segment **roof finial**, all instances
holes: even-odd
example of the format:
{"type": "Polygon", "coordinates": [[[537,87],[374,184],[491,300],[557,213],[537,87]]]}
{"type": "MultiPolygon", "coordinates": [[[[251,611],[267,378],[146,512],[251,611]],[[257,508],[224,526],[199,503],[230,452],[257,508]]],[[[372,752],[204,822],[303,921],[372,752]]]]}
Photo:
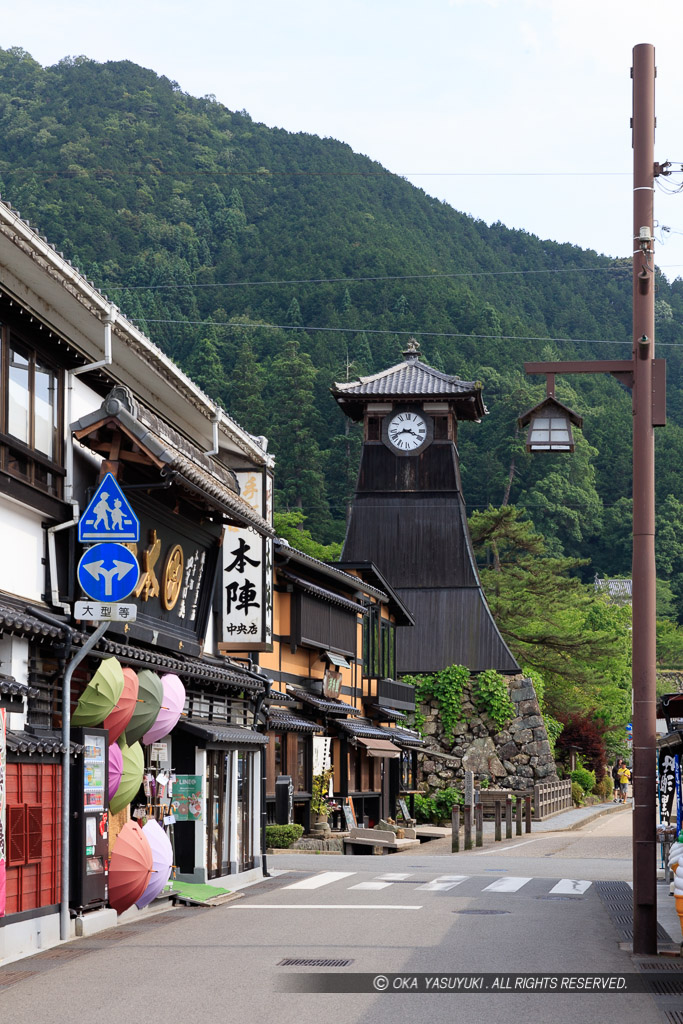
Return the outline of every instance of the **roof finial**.
{"type": "Polygon", "coordinates": [[[411,337],[408,342],[407,347],[402,354],[406,360],[418,360],[420,353],[420,349],[419,342],[413,337],[411,337]]]}

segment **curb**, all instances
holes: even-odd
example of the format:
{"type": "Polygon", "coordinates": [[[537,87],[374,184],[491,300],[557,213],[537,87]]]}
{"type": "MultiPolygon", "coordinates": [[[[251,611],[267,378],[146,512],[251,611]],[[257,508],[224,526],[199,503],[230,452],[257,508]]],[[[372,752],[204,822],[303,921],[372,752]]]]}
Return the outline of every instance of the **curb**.
{"type": "MultiPolygon", "coordinates": [[[[613,805],[611,806],[606,806],[598,810],[594,813],[564,828],[559,828],[555,831],[571,831],[576,830],[602,816],[616,812],[623,809],[623,805],[613,805]]],[[[533,822],[532,824],[532,832],[533,830],[533,822]]]]}

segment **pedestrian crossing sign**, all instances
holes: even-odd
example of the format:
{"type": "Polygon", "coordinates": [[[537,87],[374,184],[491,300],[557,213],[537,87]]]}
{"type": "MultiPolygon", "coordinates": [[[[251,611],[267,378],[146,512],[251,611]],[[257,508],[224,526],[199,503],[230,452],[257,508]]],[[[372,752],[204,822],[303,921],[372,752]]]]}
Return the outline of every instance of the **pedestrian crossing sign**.
{"type": "Polygon", "coordinates": [[[121,543],[138,542],[140,535],[140,526],[139,521],[113,475],[108,473],[98,487],[92,499],[79,520],[78,533],[79,543],[117,542],[121,543]]]}

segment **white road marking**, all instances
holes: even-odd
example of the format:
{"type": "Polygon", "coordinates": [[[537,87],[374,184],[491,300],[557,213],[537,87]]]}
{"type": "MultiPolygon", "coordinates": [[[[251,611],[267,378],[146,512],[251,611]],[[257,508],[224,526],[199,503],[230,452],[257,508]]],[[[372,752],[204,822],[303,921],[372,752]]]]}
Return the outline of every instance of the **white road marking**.
{"type": "Polygon", "coordinates": [[[422,905],[397,905],[375,904],[264,904],[251,904],[233,903],[232,909],[289,909],[306,910],[310,909],[337,910],[406,910],[412,911],[422,909],[422,905]]]}
{"type": "Polygon", "coordinates": [[[357,873],[355,872],[341,872],[327,871],[311,877],[291,884],[283,887],[283,889],[293,889],[314,890],[357,873]]]}
{"type": "Polygon", "coordinates": [[[471,876],[441,876],[428,883],[416,887],[416,891],[448,891],[466,880],[471,876]]]}
{"type": "Polygon", "coordinates": [[[529,844],[540,841],[543,837],[538,837],[540,838],[530,840],[520,843],[515,844],[514,846],[507,847],[495,850],[489,849],[477,851],[474,855],[496,855],[512,851],[529,844]]]}
{"type": "Polygon", "coordinates": [[[401,881],[406,880],[410,877],[410,873],[384,873],[375,877],[379,880],[394,881],[401,881]]]}
{"type": "Polygon", "coordinates": [[[529,877],[516,877],[503,877],[496,880],[481,891],[485,892],[487,891],[500,892],[516,892],[532,879],[529,877]]]}
{"type": "Polygon", "coordinates": [[[392,882],[390,881],[378,881],[368,881],[359,883],[349,887],[349,890],[380,890],[385,888],[391,886],[392,882]]]}
{"type": "Polygon", "coordinates": [[[592,885],[591,881],[570,879],[561,879],[550,891],[551,894],[576,894],[581,895],[592,885]]]}

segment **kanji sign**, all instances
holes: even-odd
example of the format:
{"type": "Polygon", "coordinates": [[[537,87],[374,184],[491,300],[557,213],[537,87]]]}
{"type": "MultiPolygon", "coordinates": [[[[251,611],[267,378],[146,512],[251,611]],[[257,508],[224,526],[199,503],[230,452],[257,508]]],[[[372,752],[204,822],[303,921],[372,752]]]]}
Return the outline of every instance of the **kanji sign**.
{"type": "Polygon", "coordinates": [[[74,618],[81,621],[110,621],[135,622],[137,615],[137,606],[133,604],[112,603],[108,604],[94,601],[76,601],[74,609],[74,618]]]}
{"type": "Polygon", "coordinates": [[[108,473],[98,487],[91,501],[80,518],[78,529],[78,539],[81,543],[112,542],[138,542],[140,535],[140,525],[138,519],[113,475],[108,473]]]}

